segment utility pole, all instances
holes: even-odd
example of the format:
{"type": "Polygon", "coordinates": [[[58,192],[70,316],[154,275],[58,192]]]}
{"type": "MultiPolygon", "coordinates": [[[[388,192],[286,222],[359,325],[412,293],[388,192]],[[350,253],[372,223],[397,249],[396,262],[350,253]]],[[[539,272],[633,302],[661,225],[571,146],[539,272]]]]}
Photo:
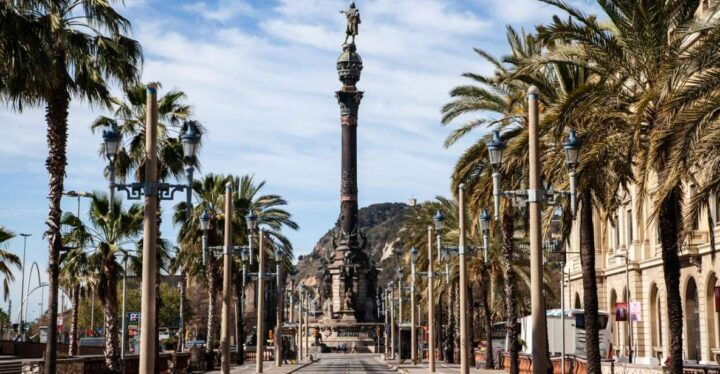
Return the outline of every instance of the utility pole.
{"type": "Polygon", "coordinates": [[[264,345],[264,275],[264,263],[265,259],[264,250],[264,244],[265,238],[264,229],[259,229],[259,244],[258,263],[257,286],[257,328],[256,361],[256,373],[263,373],[264,345]]]}
{"type": "Polygon", "coordinates": [[[230,374],[230,337],[231,333],[230,328],[230,311],[232,299],[232,259],[234,248],[232,240],[232,236],[233,190],[232,182],[228,181],[225,187],[225,205],[224,232],[225,240],[223,262],[223,294],[221,330],[221,370],[223,374],[230,374]]]}
{"type": "MultiPolygon", "coordinates": [[[[142,281],[141,292],[141,324],[142,331],[141,336],[139,373],[155,373],[155,357],[157,341],[153,332],[156,330],[154,314],[156,307],[155,287],[157,274],[156,261],[158,194],[151,191],[145,191],[144,213],[142,281]]],[[[151,83],[147,85],[145,154],[146,158],[145,169],[145,181],[147,185],[157,185],[157,123],[158,117],[157,94],[158,83],[151,83]]]]}
{"type": "Polygon", "coordinates": [[[464,195],[464,184],[460,184],[458,193],[459,197],[459,259],[460,303],[460,374],[469,374],[469,365],[468,326],[468,313],[466,267],[465,244],[465,218],[464,195]]]}
{"type": "Polygon", "coordinates": [[[541,203],[543,191],[540,182],[540,154],[538,140],[539,106],[539,91],[537,87],[531,86],[528,91],[529,147],[529,188],[528,192],[529,212],[529,223],[531,287],[532,325],[532,356],[539,359],[533,361],[533,374],[547,374],[547,359],[548,355],[545,301],[543,295],[543,255],[541,233],[541,203]]]}
{"type": "Polygon", "coordinates": [[[276,300],[276,324],[274,337],[275,359],[276,367],[281,367],[282,363],[282,319],[283,305],[282,278],[282,253],[280,249],[277,249],[275,258],[276,266],[276,287],[277,291],[276,300]]]}
{"type": "Polygon", "coordinates": [[[434,284],[433,280],[434,276],[433,271],[433,259],[432,236],[432,226],[428,226],[428,243],[427,247],[428,263],[427,277],[428,281],[427,293],[428,297],[428,363],[429,373],[433,373],[436,371],[435,364],[435,349],[434,326],[434,299],[433,290],[434,284]]]}

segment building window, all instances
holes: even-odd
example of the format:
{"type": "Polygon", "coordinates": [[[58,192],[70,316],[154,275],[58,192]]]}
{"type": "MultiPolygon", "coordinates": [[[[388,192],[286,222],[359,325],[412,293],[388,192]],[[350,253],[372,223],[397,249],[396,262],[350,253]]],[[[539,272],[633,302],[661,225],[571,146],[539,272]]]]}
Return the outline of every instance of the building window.
{"type": "Polygon", "coordinates": [[[717,193],[715,196],[715,218],[714,216],[715,221],[715,225],[720,225],[720,197],[717,193]]]}
{"type": "Polygon", "coordinates": [[[632,210],[628,208],[626,215],[627,223],[626,221],[627,229],[627,244],[628,246],[633,242],[634,238],[633,221],[633,217],[632,210]]]}

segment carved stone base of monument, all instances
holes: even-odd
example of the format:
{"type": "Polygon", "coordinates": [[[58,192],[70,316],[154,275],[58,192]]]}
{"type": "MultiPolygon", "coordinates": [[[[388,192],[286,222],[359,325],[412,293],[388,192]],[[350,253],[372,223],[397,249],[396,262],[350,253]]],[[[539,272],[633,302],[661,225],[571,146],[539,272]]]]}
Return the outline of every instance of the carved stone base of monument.
{"type": "Polygon", "coordinates": [[[376,353],[376,338],[375,333],[378,329],[378,326],[382,327],[384,325],[377,323],[349,323],[339,319],[337,320],[324,320],[316,325],[320,329],[322,337],[323,344],[333,352],[362,353],[376,353]]]}

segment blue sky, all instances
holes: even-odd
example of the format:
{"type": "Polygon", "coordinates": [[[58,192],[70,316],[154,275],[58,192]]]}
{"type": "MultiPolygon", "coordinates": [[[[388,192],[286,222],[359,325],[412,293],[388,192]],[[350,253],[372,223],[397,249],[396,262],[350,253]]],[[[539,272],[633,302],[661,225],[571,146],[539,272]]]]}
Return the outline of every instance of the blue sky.
{"type": "MultiPolygon", "coordinates": [[[[288,232],[298,255],[309,252],[319,237],[334,224],[339,211],[340,139],[339,110],[333,93],[340,87],[334,65],[344,36],[344,17],[337,12],[349,4],[344,0],[218,0],[198,1],[156,0],[125,0],[126,7],[118,10],[133,23],[133,36],[144,45],[143,81],[161,81],[164,90],[179,89],[185,91],[198,119],[209,129],[201,155],[202,173],[254,174],[257,179],[267,181],[265,193],[278,193],[290,201],[288,208],[302,228],[296,232],[288,232]]],[[[359,0],[362,22],[357,44],[365,66],[358,87],[366,92],[360,108],[358,133],[359,195],[361,206],[388,201],[405,201],[412,195],[423,201],[448,192],[448,178],[455,160],[469,140],[446,151],[441,145],[449,130],[439,124],[441,106],[448,101],[448,90],[464,81],[460,74],[467,71],[487,73],[491,68],[476,56],[471,48],[480,47],[498,55],[505,52],[505,24],[531,29],[535,24],[548,21],[555,10],[535,0],[359,0]]],[[[0,121],[6,134],[0,154],[0,225],[17,232],[34,234],[28,241],[27,264],[38,261],[46,280],[47,244],[42,238],[47,209],[47,188],[45,126],[41,108],[18,114],[0,106],[0,121]]],[[[100,177],[104,162],[96,155],[101,136],[90,132],[89,123],[104,111],[76,101],[71,106],[66,190],[106,190],[106,182],[100,177]]],[[[13,310],[18,310],[20,287],[19,279],[12,290],[13,310]]],[[[30,298],[30,317],[38,315],[39,294],[30,298]]],[[[22,254],[22,239],[18,236],[8,247],[16,253],[22,254]]],[[[62,208],[75,211],[77,200],[65,198],[62,208]]],[[[575,5],[587,10],[591,9],[586,0],[572,0],[575,5]]],[[[164,219],[164,234],[175,233],[168,219],[164,219]]],[[[166,202],[162,205],[168,212],[174,203],[166,202]]]]}

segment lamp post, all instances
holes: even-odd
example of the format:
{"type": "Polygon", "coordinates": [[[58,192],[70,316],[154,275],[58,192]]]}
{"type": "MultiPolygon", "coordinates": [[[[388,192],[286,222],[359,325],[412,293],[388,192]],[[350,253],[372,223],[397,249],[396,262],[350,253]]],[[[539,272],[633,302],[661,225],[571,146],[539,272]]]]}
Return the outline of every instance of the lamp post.
{"type": "Polygon", "coordinates": [[[390,319],[390,355],[391,359],[395,360],[395,354],[396,350],[395,341],[396,337],[395,330],[395,304],[393,296],[394,289],[393,288],[393,281],[388,281],[387,291],[389,295],[390,319]]]}
{"type": "MultiPolygon", "coordinates": [[[[568,140],[563,146],[567,165],[569,169],[570,191],[555,191],[550,188],[544,189],[540,183],[540,155],[538,137],[539,109],[539,91],[537,87],[531,86],[528,91],[528,138],[529,160],[529,189],[516,191],[502,191],[500,184],[501,175],[500,168],[504,146],[498,131],[495,131],[491,140],[487,145],[490,162],[493,167],[492,177],[493,181],[494,213],[495,220],[499,217],[501,195],[519,200],[526,200],[529,204],[529,221],[531,289],[532,323],[532,356],[537,357],[548,358],[546,318],[545,304],[543,294],[543,259],[541,233],[541,204],[544,200],[550,205],[555,205],[557,197],[569,195],[571,213],[575,215],[577,177],[575,170],[578,160],[580,145],[573,130],[570,130],[568,140]]],[[[533,374],[546,374],[548,363],[544,359],[535,361],[533,365],[533,374]]]]}
{"type": "MultiPolygon", "coordinates": [[[[560,285],[561,289],[560,294],[561,314],[560,318],[561,324],[561,372],[565,374],[565,304],[564,300],[565,264],[565,254],[563,254],[561,258],[561,274],[560,285]]],[[[562,220],[562,206],[557,206],[551,219],[551,234],[555,240],[561,236],[562,220]]],[[[560,245],[556,241],[555,245],[560,245]]]]}
{"type": "Polygon", "coordinates": [[[305,298],[305,281],[300,281],[300,300],[298,300],[298,326],[297,330],[298,334],[298,359],[302,360],[304,356],[303,353],[302,335],[303,319],[303,312],[302,314],[303,301],[305,298]]]}
{"type": "MultiPolygon", "coordinates": [[[[489,234],[491,218],[486,208],[483,208],[479,217],[480,231],[482,233],[483,245],[483,259],[482,276],[487,285],[489,281],[489,234]]],[[[490,327],[486,333],[486,337],[488,342],[485,357],[485,367],[490,368],[494,366],[493,348],[491,343],[492,339],[492,322],[491,317],[488,312],[484,317],[486,326],[490,327]]],[[[488,292],[489,286],[486,285],[481,297],[486,309],[489,311],[488,300],[488,292]]]]}
{"type": "Polygon", "coordinates": [[[246,225],[248,232],[248,243],[247,247],[243,248],[241,253],[242,267],[242,284],[240,310],[239,309],[238,314],[240,329],[238,339],[238,364],[244,364],[245,353],[245,349],[244,345],[245,341],[244,312],[246,284],[248,275],[247,264],[251,262],[253,257],[252,253],[253,237],[254,233],[257,228],[257,217],[251,209],[249,213],[245,218],[246,220],[246,225]]]}
{"type": "Polygon", "coordinates": [[[411,293],[410,297],[411,305],[411,360],[414,364],[418,364],[417,353],[418,348],[417,343],[417,336],[416,325],[417,325],[415,292],[416,278],[416,265],[418,257],[418,252],[416,248],[412,247],[410,251],[411,269],[411,282],[410,289],[411,293]]]}
{"type": "Polygon", "coordinates": [[[221,330],[221,369],[223,374],[230,374],[230,337],[231,333],[230,326],[230,315],[232,296],[232,253],[234,249],[232,241],[232,235],[233,189],[232,182],[227,182],[225,188],[225,206],[224,229],[223,271],[223,294],[221,330]]]}
{"type": "MultiPolygon", "coordinates": [[[[20,234],[23,238],[23,254],[22,269],[21,292],[21,299],[19,313],[19,334],[23,342],[25,340],[24,331],[23,309],[25,305],[24,304],[23,296],[25,287],[25,276],[26,250],[27,238],[33,234],[21,233],[20,234]]],[[[28,288],[29,286],[29,280],[28,282],[28,288]]]]}
{"type": "Polygon", "coordinates": [[[277,291],[276,300],[276,324],[274,337],[275,359],[276,367],[280,367],[282,363],[282,310],[283,303],[282,280],[282,268],[281,264],[283,251],[278,247],[275,252],[276,278],[276,285],[277,291]]]}
{"type": "Polygon", "coordinates": [[[124,374],[126,370],[126,332],[127,328],[126,317],[126,291],[127,269],[127,256],[125,256],[123,270],[122,292],[123,298],[122,306],[121,337],[121,359],[122,373],[124,374]]]}
{"type": "Polygon", "coordinates": [[[257,325],[256,364],[256,373],[263,373],[264,343],[264,274],[264,240],[264,229],[259,229],[259,245],[258,262],[257,285],[257,325]]]}
{"type": "Polygon", "coordinates": [[[469,359],[468,324],[468,312],[466,269],[465,244],[465,224],[464,201],[464,184],[461,183],[458,188],[459,220],[459,242],[458,246],[459,262],[460,312],[460,370],[461,374],[469,374],[469,359]]]}
{"type": "Polygon", "coordinates": [[[126,193],[128,200],[139,200],[145,198],[143,250],[141,315],[143,316],[143,329],[145,333],[141,334],[140,358],[139,371],[143,373],[155,372],[155,358],[157,339],[154,335],[155,327],[155,318],[148,318],[154,314],[156,306],[155,284],[157,275],[156,260],[158,200],[172,200],[175,192],[185,191],[189,215],[191,202],[193,168],[192,163],[199,147],[201,136],[194,122],[188,122],[185,132],[180,136],[186,167],[187,184],[177,184],[159,183],[157,173],[157,126],[158,114],[157,91],[158,85],[150,82],[147,86],[147,104],[145,151],[147,159],[145,163],[145,182],[125,184],[115,182],[115,160],[123,138],[115,125],[102,133],[108,162],[111,215],[115,189],[126,193]]]}
{"type": "MultiPolygon", "coordinates": [[[[630,303],[630,293],[629,270],[629,251],[624,254],[620,253],[613,255],[613,258],[620,258],[624,259],[625,265],[625,274],[626,280],[625,295],[625,299],[629,309],[630,303]]],[[[629,312],[627,317],[628,327],[627,331],[629,344],[628,351],[628,362],[632,364],[633,358],[633,337],[632,316],[629,312]]]]}
{"type": "Polygon", "coordinates": [[[398,343],[398,359],[402,361],[402,322],[403,300],[403,269],[399,267],[396,270],[398,285],[397,291],[398,293],[398,304],[397,321],[398,331],[397,335],[398,343]]]}
{"type": "Polygon", "coordinates": [[[435,340],[434,333],[435,335],[434,326],[434,299],[433,292],[434,284],[433,280],[434,276],[433,267],[432,233],[432,226],[428,226],[428,241],[427,245],[428,265],[427,271],[428,285],[427,289],[428,299],[428,360],[429,364],[428,366],[430,374],[435,372],[435,340]]]}

